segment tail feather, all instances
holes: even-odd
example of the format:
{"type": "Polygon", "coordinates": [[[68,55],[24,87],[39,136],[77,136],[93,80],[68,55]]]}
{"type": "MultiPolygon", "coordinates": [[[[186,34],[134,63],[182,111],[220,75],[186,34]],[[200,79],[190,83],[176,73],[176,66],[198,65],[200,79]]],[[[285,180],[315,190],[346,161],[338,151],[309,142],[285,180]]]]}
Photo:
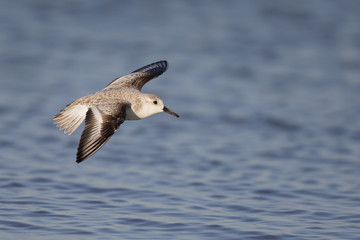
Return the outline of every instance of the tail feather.
{"type": "Polygon", "coordinates": [[[79,126],[84,120],[86,116],[86,112],[88,111],[88,107],[83,105],[70,105],[65,108],[58,114],[53,117],[54,123],[55,124],[62,130],[69,135],[73,133],[79,126]]]}

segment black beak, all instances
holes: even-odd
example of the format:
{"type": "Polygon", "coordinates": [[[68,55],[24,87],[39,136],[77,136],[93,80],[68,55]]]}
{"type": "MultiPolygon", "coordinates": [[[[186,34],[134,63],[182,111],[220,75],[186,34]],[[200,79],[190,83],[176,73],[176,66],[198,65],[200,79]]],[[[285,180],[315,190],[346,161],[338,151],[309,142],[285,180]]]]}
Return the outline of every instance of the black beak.
{"type": "Polygon", "coordinates": [[[174,112],[170,110],[164,106],[163,111],[172,115],[178,118],[180,116],[174,112]]]}

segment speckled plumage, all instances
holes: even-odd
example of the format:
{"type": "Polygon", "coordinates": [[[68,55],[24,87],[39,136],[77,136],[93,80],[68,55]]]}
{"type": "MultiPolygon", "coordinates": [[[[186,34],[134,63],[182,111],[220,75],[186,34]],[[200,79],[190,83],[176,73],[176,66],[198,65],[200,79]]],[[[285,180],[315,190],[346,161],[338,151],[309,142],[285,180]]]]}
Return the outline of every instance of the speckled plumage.
{"type": "Polygon", "coordinates": [[[81,136],[77,153],[77,163],[81,162],[95,153],[107,142],[125,120],[138,120],[160,112],[166,112],[179,118],[179,116],[164,106],[162,100],[158,97],[152,94],[147,94],[140,92],[143,85],[152,79],[159,76],[167,70],[168,65],[166,61],[160,61],[138,69],[127,75],[115,79],[102,90],[92,94],[79,98],[68,105],[58,114],[53,117],[54,122],[61,130],[70,135],[78,128],[81,123],[85,120],[85,128],[81,136]]]}

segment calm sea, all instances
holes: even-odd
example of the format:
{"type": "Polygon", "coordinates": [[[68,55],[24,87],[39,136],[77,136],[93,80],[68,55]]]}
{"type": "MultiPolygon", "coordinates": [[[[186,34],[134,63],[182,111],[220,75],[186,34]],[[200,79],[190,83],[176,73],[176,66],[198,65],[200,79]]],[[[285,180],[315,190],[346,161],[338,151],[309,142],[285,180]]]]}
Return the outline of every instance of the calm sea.
{"type": "Polygon", "coordinates": [[[52,239],[256,239],[262,240],[360,239],[360,2],[355,0],[303,1],[138,1],[87,1],[3,0],[0,6],[0,240],[23,239],[47,240],[52,239]],[[159,114],[140,121],[127,121],[103,148],[91,158],[80,164],[75,163],[76,151],[83,125],[71,136],[64,135],[53,124],[51,118],[68,103],[80,97],[100,90],[115,78],[150,63],[165,59],[171,64],[167,72],[144,87],[143,91],[159,95],[168,107],[180,115],[179,119],[167,114],[159,114]]]}

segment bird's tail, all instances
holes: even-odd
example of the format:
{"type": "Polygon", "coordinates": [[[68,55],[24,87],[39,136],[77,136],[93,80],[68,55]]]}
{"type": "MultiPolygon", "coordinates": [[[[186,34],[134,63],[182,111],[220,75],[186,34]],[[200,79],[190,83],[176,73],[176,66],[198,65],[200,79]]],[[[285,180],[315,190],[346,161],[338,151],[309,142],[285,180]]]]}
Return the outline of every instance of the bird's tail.
{"type": "Polygon", "coordinates": [[[70,104],[70,105],[61,110],[59,114],[58,114],[53,117],[54,123],[55,124],[62,130],[69,135],[73,133],[79,126],[84,120],[86,116],[86,112],[88,111],[88,107],[84,105],[74,105],[70,104]]]}

